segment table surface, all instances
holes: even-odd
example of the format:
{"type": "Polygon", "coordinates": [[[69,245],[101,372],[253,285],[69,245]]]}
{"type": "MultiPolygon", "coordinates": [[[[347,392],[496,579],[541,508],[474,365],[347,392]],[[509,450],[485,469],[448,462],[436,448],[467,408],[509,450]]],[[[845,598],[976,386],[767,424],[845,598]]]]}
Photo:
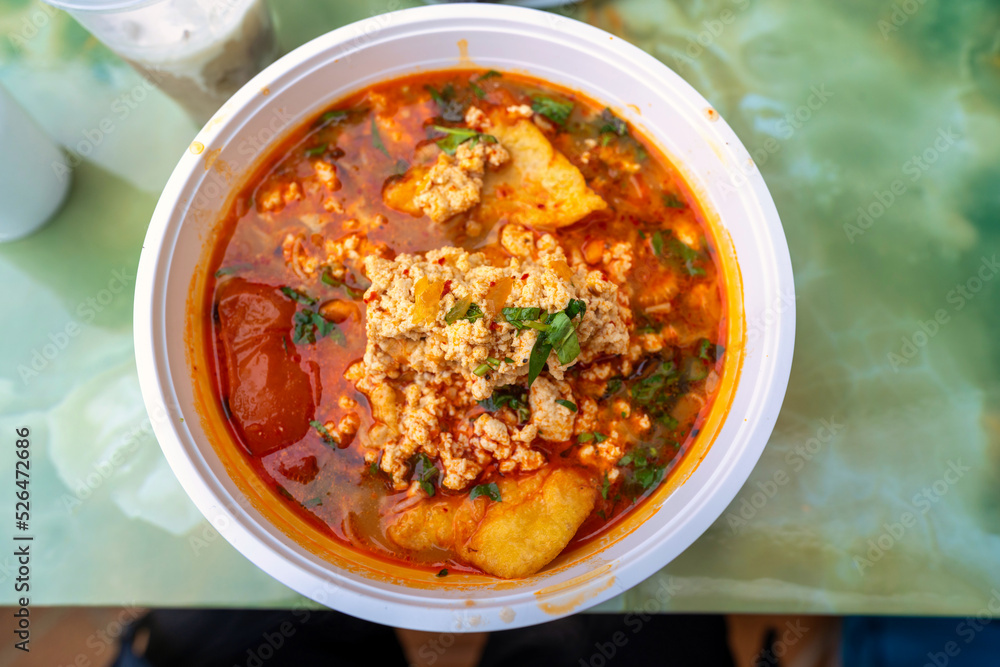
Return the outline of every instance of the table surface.
{"type": "MultiPolygon", "coordinates": [[[[694,545],[656,576],[605,604],[604,610],[638,609],[654,597],[672,611],[975,614],[985,607],[1000,579],[1000,404],[996,253],[1000,234],[1000,13],[990,1],[628,0],[587,3],[563,11],[623,36],[673,67],[716,106],[753,154],[773,194],[784,225],[795,271],[798,316],[795,358],[786,400],[771,441],[747,484],[727,511],[694,545]]],[[[0,432],[11,441],[15,426],[32,428],[33,603],[48,604],[285,606],[300,598],[256,568],[213,532],[176,482],[147,426],[133,359],[131,285],[147,224],[161,186],[197,129],[179,109],[64,15],[29,1],[0,0],[0,80],[60,143],[89,154],[76,171],[68,204],[46,228],[26,240],[0,245],[0,311],[6,314],[0,349],[0,432]],[[113,293],[115,275],[130,281],[130,288],[113,293]]],[[[397,4],[283,2],[273,3],[284,49],[397,4]]],[[[0,556],[0,604],[13,602],[13,556],[0,556]]],[[[14,481],[11,448],[0,459],[0,479],[14,481]]]]}

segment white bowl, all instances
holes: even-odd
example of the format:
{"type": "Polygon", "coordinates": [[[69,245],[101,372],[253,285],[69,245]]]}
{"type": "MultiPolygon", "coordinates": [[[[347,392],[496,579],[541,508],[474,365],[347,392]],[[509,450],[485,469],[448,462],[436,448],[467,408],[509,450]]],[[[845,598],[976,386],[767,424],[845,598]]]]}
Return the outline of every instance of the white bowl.
{"type": "Polygon", "coordinates": [[[135,300],[135,347],[142,391],[159,442],[173,470],[194,502],[224,537],[260,568],[296,591],[334,609],[384,624],[431,631],[507,629],[546,621],[592,606],[640,582],[674,559],[717,519],[748,477],[771,433],[787,384],[794,342],[794,291],[790,261],[778,215],[764,183],[739,139],[703,98],[665,65],[615,36],[564,17],[526,9],[472,4],[417,8],[374,17],[319,37],[277,61],[245,86],[209,122],[176,167],[156,207],[141,254],[135,300]],[[438,579],[393,566],[380,568],[344,550],[326,553],[323,544],[283,526],[255,483],[244,478],[218,446],[219,434],[199,382],[199,356],[188,351],[202,329],[187,307],[205,286],[205,251],[217,220],[248,171],[274,141],[329,104],[370,84],[410,73],[458,67],[478,67],[520,71],[580,91],[616,110],[662,148],[680,169],[712,218],[726,273],[730,312],[726,376],[731,386],[713,409],[714,426],[703,431],[696,446],[658,492],[623,523],[589,546],[563,555],[539,574],[517,582],[461,576],[438,579]]]}

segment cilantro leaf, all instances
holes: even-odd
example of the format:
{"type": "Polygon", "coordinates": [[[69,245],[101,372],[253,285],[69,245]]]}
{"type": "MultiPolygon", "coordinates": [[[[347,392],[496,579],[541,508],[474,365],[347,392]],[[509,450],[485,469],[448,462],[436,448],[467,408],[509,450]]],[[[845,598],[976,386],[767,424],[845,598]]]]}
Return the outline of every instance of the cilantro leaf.
{"type": "Polygon", "coordinates": [[[507,385],[495,389],[489,398],[478,401],[478,404],[488,412],[495,412],[505,407],[510,409],[516,413],[520,424],[526,422],[530,417],[530,409],[528,403],[528,393],[527,389],[518,385],[507,385]]]}
{"type": "Polygon", "coordinates": [[[574,103],[567,101],[561,101],[545,96],[532,96],[532,109],[561,127],[565,125],[574,107],[574,103]]]}
{"type": "Polygon", "coordinates": [[[482,81],[487,80],[493,78],[497,78],[502,77],[502,73],[494,69],[491,69],[478,77],[477,81],[482,81]]]}
{"type": "Polygon", "coordinates": [[[349,114],[349,112],[345,110],[332,110],[324,113],[320,118],[320,122],[324,124],[332,122],[339,122],[347,118],[349,114]]]}
{"type": "Polygon", "coordinates": [[[611,110],[607,107],[600,113],[600,119],[604,122],[599,129],[600,134],[614,134],[618,136],[626,136],[628,133],[628,127],[625,121],[615,116],[611,110]]]}
{"type": "Polygon", "coordinates": [[[436,577],[441,578],[448,576],[449,572],[447,568],[443,568],[435,575],[436,577]]]}
{"type": "Polygon", "coordinates": [[[324,443],[335,449],[339,446],[339,442],[330,432],[323,423],[312,419],[309,423],[320,435],[324,443]]]}
{"type": "Polygon", "coordinates": [[[501,310],[501,314],[505,321],[516,329],[521,330],[528,328],[532,328],[543,331],[548,330],[548,325],[537,321],[546,315],[545,311],[538,307],[506,307],[501,310]]]}
{"type": "Polygon", "coordinates": [[[326,151],[328,147],[327,144],[321,144],[323,145],[314,146],[305,150],[304,152],[307,157],[317,157],[323,155],[326,151]]]}
{"type": "Polygon", "coordinates": [[[669,208],[686,208],[687,204],[672,193],[663,193],[661,198],[664,205],[669,208]]]}
{"type": "Polygon", "coordinates": [[[447,324],[452,324],[460,320],[465,320],[473,323],[485,316],[483,312],[479,306],[471,301],[471,297],[466,297],[457,301],[448,311],[445,316],[445,320],[447,324]]]}
{"type": "Polygon", "coordinates": [[[371,131],[372,143],[375,148],[383,153],[387,157],[391,157],[381,138],[380,133],[377,126],[375,117],[373,115],[371,122],[371,131]]]}
{"type": "Polygon", "coordinates": [[[455,90],[453,84],[449,82],[439,91],[431,85],[424,86],[437,106],[442,118],[447,121],[456,122],[461,121],[464,117],[462,105],[459,101],[455,99],[455,90]]]}
{"type": "Polygon", "coordinates": [[[439,475],[439,471],[435,466],[433,461],[425,454],[422,452],[417,455],[414,470],[413,479],[417,481],[424,492],[429,496],[434,496],[436,491],[434,484],[439,475]]]}
{"type": "Polygon", "coordinates": [[[495,483],[490,483],[486,484],[481,484],[472,488],[469,495],[469,500],[474,500],[481,496],[485,496],[495,502],[501,502],[502,500],[500,491],[498,485],[495,483]]]}
{"type": "Polygon", "coordinates": [[[452,128],[436,125],[432,125],[434,130],[445,133],[446,136],[437,140],[436,143],[441,150],[449,155],[454,155],[457,150],[458,146],[467,141],[471,142],[470,146],[473,147],[480,141],[487,143],[496,143],[497,139],[492,135],[480,133],[474,130],[463,128],[452,128]]]}
{"type": "Polygon", "coordinates": [[[285,296],[292,300],[305,306],[312,306],[317,303],[317,299],[314,298],[305,293],[287,286],[280,287],[280,290],[285,296]]]}
{"type": "Polygon", "coordinates": [[[575,413],[578,409],[576,404],[568,400],[564,399],[556,399],[555,402],[560,405],[566,408],[575,413]]]}
{"type": "Polygon", "coordinates": [[[218,278],[226,275],[230,275],[253,267],[248,263],[240,263],[225,267],[220,268],[214,273],[214,277],[218,278]]]}
{"type": "Polygon", "coordinates": [[[610,483],[608,474],[605,470],[604,474],[602,486],[600,490],[600,494],[604,500],[607,500],[610,487],[610,483]]]}

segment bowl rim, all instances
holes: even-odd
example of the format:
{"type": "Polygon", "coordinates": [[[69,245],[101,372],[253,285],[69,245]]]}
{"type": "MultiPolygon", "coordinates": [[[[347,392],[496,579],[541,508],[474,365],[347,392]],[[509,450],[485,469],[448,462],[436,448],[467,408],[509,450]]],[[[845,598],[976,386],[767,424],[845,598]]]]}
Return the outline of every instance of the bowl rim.
{"type": "MultiPolygon", "coordinates": [[[[181,192],[192,173],[204,165],[186,150],[163,190],[154,211],[144,244],[137,273],[134,312],[135,353],[142,395],[161,449],[183,488],[207,518],[211,509],[224,519],[215,529],[255,565],[293,590],[320,603],[371,621],[422,630],[481,631],[485,629],[510,629],[554,619],[602,602],[640,582],[670,562],[657,548],[662,540],[642,550],[632,549],[627,567],[618,567],[603,588],[593,589],[583,601],[556,612],[541,610],[539,597],[516,601],[503,594],[491,597],[489,602],[458,610],[456,606],[428,604],[416,614],[413,600],[421,598],[416,588],[410,594],[345,583],[339,572],[316,573],[290,561],[287,545],[276,545],[245,508],[220,501],[226,495],[216,479],[206,479],[185,448],[184,440],[199,448],[182,421],[168,416],[179,402],[161,338],[167,336],[153,322],[165,322],[165,303],[156,299],[165,292],[172,257],[162,249],[172,228],[175,209],[186,204],[181,192]]],[[[778,309],[765,334],[769,353],[754,386],[764,392],[754,396],[759,419],[751,425],[746,446],[735,455],[724,458],[685,507],[685,521],[673,538],[674,556],[690,546],[723,512],[748,478],[770,436],[787,387],[794,345],[795,303],[790,255],[776,208],[758,169],[743,175],[759,209],[757,213],[769,237],[777,290],[793,295],[786,307],[778,309]]],[[[712,106],[691,86],[665,64],[635,46],[596,27],[567,18],[530,9],[500,5],[463,4],[419,7],[392,12],[394,31],[403,27],[433,29],[434,22],[475,21],[479,30],[488,29],[489,21],[506,21],[615,51],[644,70],[642,74],[686,91],[685,102],[704,109],[712,106]],[[554,30],[553,17],[569,26],[569,31],[554,30]]],[[[285,55],[244,85],[203,128],[195,139],[207,146],[231,123],[229,113],[246,107],[268,84],[310,58],[340,51],[356,37],[356,28],[361,21],[325,33],[285,55]]],[[[736,160],[750,160],[749,153],[726,122],[716,114],[711,129],[736,160]]],[[[377,38],[363,44],[363,49],[379,43],[377,38]]]]}

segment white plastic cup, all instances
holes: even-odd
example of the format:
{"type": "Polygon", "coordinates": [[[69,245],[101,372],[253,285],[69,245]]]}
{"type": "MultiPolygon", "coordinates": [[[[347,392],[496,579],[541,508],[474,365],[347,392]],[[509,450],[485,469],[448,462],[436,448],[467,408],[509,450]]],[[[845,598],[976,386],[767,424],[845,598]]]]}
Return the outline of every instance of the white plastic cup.
{"type": "Polygon", "coordinates": [[[7,91],[0,85],[0,155],[5,156],[0,162],[0,218],[0,242],[12,241],[27,236],[42,227],[63,204],[71,180],[66,173],[58,174],[53,165],[64,163],[64,156],[49,137],[7,91]]]}
{"type": "Polygon", "coordinates": [[[236,91],[277,57],[277,47],[271,16],[263,0],[44,0],[50,4],[67,11],[96,37],[184,107],[195,120],[204,123],[236,91]]]}

